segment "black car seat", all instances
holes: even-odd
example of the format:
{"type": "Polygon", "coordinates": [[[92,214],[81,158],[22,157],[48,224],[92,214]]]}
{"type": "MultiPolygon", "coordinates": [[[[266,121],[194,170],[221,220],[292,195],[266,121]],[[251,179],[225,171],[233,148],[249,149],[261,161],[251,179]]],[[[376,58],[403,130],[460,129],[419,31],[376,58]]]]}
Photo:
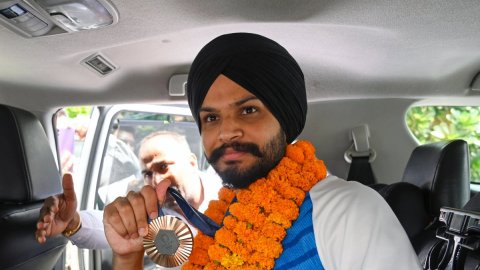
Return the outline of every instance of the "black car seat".
{"type": "Polygon", "coordinates": [[[436,241],[435,230],[439,226],[438,217],[442,206],[457,208],[462,208],[470,198],[470,188],[469,157],[468,144],[463,140],[453,140],[420,145],[414,149],[406,166],[401,182],[388,185],[377,184],[373,186],[385,199],[399,219],[422,263],[424,262],[431,245],[436,241]]]}
{"type": "Polygon", "coordinates": [[[0,123],[2,130],[0,137],[0,147],[2,154],[0,158],[0,231],[2,235],[0,239],[0,269],[52,269],[64,251],[67,240],[61,236],[48,239],[46,243],[42,245],[38,244],[35,238],[36,223],[39,215],[39,211],[45,198],[62,191],[60,176],[46,135],[38,119],[30,112],[4,105],[0,105],[0,123]]]}

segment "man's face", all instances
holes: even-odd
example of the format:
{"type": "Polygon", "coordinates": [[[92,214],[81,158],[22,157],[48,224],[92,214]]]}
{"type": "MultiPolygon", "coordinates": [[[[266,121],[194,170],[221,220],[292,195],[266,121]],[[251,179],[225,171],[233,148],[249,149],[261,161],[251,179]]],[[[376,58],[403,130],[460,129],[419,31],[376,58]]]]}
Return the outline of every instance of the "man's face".
{"type": "Polygon", "coordinates": [[[184,189],[188,188],[189,183],[196,177],[197,164],[196,157],[191,153],[185,153],[185,151],[179,151],[178,142],[167,136],[156,136],[145,141],[140,148],[139,155],[141,162],[142,170],[142,174],[144,177],[145,183],[154,186],[158,185],[161,181],[169,180],[172,186],[174,186],[181,190],[183,195],[184,189]]]}
{"type": "Polygon", "coordinates": [[[211,86],[200,109],[199,116],[204,149],[207,159],[220,176],[225,184],[231,187],[238,188],[246,187],[257,179],[266,175],[279,161],[284,155],[286,144],[285,136],[278,121],[261,101],[251,93],[225,76],[221,74],[211,86]]]}

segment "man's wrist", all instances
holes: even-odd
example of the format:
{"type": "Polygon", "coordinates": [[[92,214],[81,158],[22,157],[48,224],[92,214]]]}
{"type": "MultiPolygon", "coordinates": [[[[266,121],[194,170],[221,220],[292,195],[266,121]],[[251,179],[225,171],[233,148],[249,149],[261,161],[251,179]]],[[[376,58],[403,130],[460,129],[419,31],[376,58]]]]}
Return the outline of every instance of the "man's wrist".
{"type": "Polygon", "coordinates": [[[70,237],[77,233],[81,228],[82,227],[82,223],[79,215],[76,211],[73,218],[62,233],[65,237],[70,237]]]}
{"type": "Polygon", "coordinates": [[[136,252],[125,255],[119,255],[115,253],[113,255],[113,262],[112,266],[113,270],[121,270],[125,269],[132,270],[139,270],[143,269],[143,262],[144,252],[136,252]]]}

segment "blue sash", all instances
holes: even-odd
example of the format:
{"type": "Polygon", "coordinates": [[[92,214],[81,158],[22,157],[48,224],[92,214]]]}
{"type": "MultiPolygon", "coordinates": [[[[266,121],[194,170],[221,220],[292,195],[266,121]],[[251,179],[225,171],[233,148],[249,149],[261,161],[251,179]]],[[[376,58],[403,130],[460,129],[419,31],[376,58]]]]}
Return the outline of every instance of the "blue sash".
{"type": "Polygon", "coordinates": [[[324,268],[321,262],[316,246],[313,229],[312,220],[312,202],[308,192],[304,201],[300,208],[300,212],[298,218],[287,231],[287,234],[282,243],[284,250],[280,257],[276,260],[274,269],[296,269],[323,270],[324,268]]]}

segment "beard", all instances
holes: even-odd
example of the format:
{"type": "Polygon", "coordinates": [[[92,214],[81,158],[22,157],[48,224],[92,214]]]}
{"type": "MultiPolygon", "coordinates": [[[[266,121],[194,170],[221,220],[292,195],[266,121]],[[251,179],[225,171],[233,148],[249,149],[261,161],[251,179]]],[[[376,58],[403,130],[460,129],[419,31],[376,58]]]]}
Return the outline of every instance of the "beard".
{"type": "Polygon", "coordinates": [[[257,145],[253,143],[242,143],[236,142],[228,144],[225,144],[214,150],[207,160],[222,179],[223,185],[229,188],[239,189],[247,187],[258,179],[266,176],[270,170],[274,168],[285,155],[286,143],[286,139],[284,133],[280,130],[262,149],[257,145]],[[236,161],[227,162],[228,167],[222,171],[219,167],[218,162],[228,146],[236,151],[245,152],[249,153],[257,157],[257,161],[253,165],[248,168],[241,169],[235,166],[236,161]]]}

